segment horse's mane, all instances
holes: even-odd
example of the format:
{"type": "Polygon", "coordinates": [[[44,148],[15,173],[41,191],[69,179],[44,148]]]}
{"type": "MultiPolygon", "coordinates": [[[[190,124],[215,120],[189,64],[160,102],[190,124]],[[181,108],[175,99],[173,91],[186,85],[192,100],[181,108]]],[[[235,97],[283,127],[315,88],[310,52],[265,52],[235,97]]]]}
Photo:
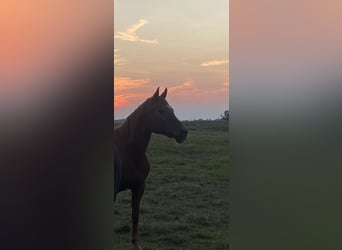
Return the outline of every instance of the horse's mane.
{"type": "Polygon", "coordinates": [[[139,122],[139,118],[141,113],[145,107],[148,102],[149,102],[150,98],[149,98],[135,109],[124,121],[122,124],[117,127],[117,129],[119,129],[128,136],[125,138],[130,138],[130,136],[132,132],[136,127],[136,126],[140,126],[139,122]]]}

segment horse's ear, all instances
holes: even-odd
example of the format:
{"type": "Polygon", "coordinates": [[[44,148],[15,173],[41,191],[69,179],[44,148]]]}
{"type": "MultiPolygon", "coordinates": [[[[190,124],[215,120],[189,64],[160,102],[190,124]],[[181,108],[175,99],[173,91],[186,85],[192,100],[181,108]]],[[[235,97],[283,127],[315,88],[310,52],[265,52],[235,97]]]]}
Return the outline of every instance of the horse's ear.
{"type": "Polygon", "coordinates": [[[158,87],[153,96],[154,98],[159,97],[159,87],[158,87]]]}
{"type": "Polygon", "coordinates": [[[165,89],[161,95],[161,97],[163,97],[165,99],[167,95],[167,88],[165,88],[165,89]]]}

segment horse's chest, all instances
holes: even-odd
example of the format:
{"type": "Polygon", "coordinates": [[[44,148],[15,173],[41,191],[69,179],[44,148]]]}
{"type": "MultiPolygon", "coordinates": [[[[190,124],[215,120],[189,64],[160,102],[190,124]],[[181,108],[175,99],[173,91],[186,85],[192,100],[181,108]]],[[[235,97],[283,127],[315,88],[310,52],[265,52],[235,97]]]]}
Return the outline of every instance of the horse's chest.
{"type": "Polygon", "coordinates": [[[150,166],[146,156],[142,156],[142,157],[131,158],[127,157],[123,163],[123,170],[124,174],[123,178],[129,183],[143,182],[149,174],[150,166]]]}

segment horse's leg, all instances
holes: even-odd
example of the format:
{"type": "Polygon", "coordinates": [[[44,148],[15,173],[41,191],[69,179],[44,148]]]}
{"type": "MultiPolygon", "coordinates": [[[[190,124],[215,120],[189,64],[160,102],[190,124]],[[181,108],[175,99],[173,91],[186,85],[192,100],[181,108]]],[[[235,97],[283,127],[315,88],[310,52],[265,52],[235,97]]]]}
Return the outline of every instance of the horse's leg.
{"type": "Polygon", "coordinates": [[[139,215],[140,203],[142,196],[144,192],[144,184],[143,184],[138,187],[134,189],[132,189],[132,225],[133,223],[132,230],[132,238],[133,250],[140,250],[142,249],[138,241],[138,229],[139,215]]]}

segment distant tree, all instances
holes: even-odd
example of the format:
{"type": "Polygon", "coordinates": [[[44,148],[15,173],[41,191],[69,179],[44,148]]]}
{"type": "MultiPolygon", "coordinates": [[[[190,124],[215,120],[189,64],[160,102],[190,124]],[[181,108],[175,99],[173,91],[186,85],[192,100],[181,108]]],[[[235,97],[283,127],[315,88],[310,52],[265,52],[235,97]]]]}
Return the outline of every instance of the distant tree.
{"type": "Polygon", "coordinates": [[[223,114],[221,114],[221,120],[229,120],[229,110],[225,110],[223,114]]]}

